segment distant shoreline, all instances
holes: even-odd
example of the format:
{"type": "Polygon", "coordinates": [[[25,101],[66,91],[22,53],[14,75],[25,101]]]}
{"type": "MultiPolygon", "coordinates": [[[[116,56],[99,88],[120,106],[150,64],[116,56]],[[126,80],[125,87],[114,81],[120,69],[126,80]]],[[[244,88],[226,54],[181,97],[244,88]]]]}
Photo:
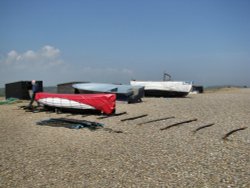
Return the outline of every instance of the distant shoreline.
{"type": "MultiPolygon", "coordinates": [[[[240,86],[228,85],[225,85],[221,86],[210,86],[204,87],[204,92],[209,92],[207,93],[214,92],[229,90],[228,91],[231,89],[235,89],[250,88],[247,86],[240,86]]],[[[57,91],[57,86],[48,86],[44,87],[44,92],[56,93],[57,91]]],[[[5,97],[5,88],[0,88],[0,97],[5,97]]]]}

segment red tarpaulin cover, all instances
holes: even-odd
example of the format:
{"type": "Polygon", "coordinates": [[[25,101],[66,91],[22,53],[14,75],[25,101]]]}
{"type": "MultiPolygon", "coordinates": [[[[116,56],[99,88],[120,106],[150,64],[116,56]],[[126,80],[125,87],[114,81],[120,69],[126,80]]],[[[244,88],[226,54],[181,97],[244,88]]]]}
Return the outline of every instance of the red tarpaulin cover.
{"type": "Polygon", "coordinates": [[[116,95],[114,94],[60,94],[52,93],[38,92],[40,93],[36,93],[35,100],[39,102],[40,99],[51,98],[56,98],[65,99],[88,105],[93,107],[98,110],[102,111],[103,113],[110,114],[113,112],[114,112],[116,105],[115,107],[116,95]]]}

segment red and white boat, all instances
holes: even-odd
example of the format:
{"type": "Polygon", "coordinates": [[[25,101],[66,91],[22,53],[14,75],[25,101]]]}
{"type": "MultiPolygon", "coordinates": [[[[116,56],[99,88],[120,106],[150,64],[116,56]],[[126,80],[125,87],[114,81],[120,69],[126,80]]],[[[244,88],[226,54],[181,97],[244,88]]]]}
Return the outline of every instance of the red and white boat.
{"type": "Polygon", "coordinates": [[[35,99],[38,103],[48,106],[57,108],[78,109],[91,109],[98,110],[106,114],[112,114],[115,110],[116,105],[115,103],[116,99],[116,95],[114,94],[62,94],[50,93],[40,92],[36,94],[35,99]]]}

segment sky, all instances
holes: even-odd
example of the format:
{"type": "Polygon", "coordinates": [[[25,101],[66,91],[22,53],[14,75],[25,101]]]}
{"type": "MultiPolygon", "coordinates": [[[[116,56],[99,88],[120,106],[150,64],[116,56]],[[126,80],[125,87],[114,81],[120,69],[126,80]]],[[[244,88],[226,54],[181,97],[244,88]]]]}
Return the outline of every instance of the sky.
{"type": "Polygon", "coordinates": [[[164,71],[170,74],[173,80],[190,81],[197,85],[209,86],[220,85],[231,85],[250,86],[250,0],[244,0],[73,0],[0,0],[0,88],[7,83],[25,80],[43,80],[44,86],[54,86],[60,83],[76,81],[84,81],[127,84],[131,79],[142,80],[162,80],[164,71]]]}

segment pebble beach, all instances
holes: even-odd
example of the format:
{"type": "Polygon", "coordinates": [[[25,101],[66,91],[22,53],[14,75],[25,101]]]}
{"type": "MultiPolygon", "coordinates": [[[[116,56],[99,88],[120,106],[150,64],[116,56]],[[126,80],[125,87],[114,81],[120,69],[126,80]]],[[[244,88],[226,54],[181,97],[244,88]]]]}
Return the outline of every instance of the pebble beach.
{"type": "Polygon", "coordinates": [[[200,94],[190,94],[184,98],[143,98],[143,103],[129,104],[117,102],[116,107],[116,113],[126,112],[126,114],[101,119],[98,114],[80,114],[39,112],[39,113],[27,112],[19,107],[28,104],[29,100],[7,105],[0,105],[0,187],[61,187],[175,187],[250,187],[250,88],[227,88],[200,94]],[[92,130],[87,128],[77,129],[71,129],[61,126],[46,126],[36,125],[38,121],[45,120],[50,118],[66,118],[92,121],[104,124],[103,128],[92,130]],[[146,116],[133,120],[123,120],[129,118],[145,115],[146,116]],[[237,129],[242,129],[229,134],[227,134],[237,129]],[[181,122],[191,121],[186,123],[181,122]]]}

